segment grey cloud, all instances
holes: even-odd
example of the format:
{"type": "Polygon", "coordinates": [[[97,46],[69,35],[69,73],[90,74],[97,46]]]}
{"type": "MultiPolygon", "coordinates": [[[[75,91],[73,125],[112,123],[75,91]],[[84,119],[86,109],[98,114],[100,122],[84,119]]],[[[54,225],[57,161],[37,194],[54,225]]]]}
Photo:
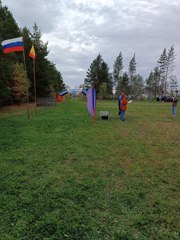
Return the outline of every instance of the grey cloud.
{"type": "Polygon", "coordinates": [[[141,74],[144,78],[148,77],[149,73],[156,65],[159,57],[165,47],[168,49],[174,44],[176,55],[176,66],[175,73],[180,80],[180,70],[178,67],[180,64],[180,58],[179,54],[180,50],[178,26],[180,22],[180,0],[117,0],[98,0],[94,1],[78,0],[71,0],[67,1],[59,0],[41,0],[37,1],[33,0],[18,0],[14,1],[8,0],[2,2],[7,5],[14,16],[20,27],[26,26],[31,28],[36,21],[42,33],[44,40],[49,42],[49,46],[50,52],[49,57],[56,65],[61,72],[68,85],[74,86],[83,83],[86,73],[91,63],[100,52],[104,59],[108,64],[111,70],[115,59],[121,50],[124,58],[124,66],[126,70],[130,60],[135,52],[136,53],[137,69],[137,73],[141,74]]]}
{"type": "Polygon", "coordinates": [[[13,15],[20,26],[21,27],[27,26],[27,27],[31,29],[34,24],[34,22],[36,22],[43,33],[49,32],[50,31],[54,29],[56,25],[56,20],[59,16],[63,15],[63,11],[60,9],[55,7],[56,5],[49,1],[43,0],[36,1],[20,0],[12,1],[8,0],[4,0],[3,3],[8,6],[8,7],[13,14],[13,15]]]}

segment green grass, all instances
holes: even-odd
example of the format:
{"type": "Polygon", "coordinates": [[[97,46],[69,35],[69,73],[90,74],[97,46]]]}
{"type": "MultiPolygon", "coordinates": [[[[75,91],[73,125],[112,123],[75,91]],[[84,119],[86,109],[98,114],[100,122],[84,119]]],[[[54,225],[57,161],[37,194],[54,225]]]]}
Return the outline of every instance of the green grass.
{"type": "Polygon", "coordinates": [[[179,226],[179,184],[180,136],[180,112],[174,119],[171,115],[171,105],[167,103],[162,103],[142,101],[129,104],[125,123],[120,123],[118,116],[117,102],[109,101],[101,101],[97,103],[97,112],[94,127],[91,123],[91,119],[87,110],[85,101],[73,100],[63,102],[55,108],[39,108],[37,118],[32,108],[30,112],[31,118],[27,119],[26,109],[19,108],[0,112],[0,239],[5,240],[51,239],[56,240],[63,239],[75,240],[79,239],[104,240],[110,239],[135,240],[152,240],[180,239],[179,226]],[[100,120],[98,114],[100,110],[108,110],[110,114],[110,120],[100,120]]]}

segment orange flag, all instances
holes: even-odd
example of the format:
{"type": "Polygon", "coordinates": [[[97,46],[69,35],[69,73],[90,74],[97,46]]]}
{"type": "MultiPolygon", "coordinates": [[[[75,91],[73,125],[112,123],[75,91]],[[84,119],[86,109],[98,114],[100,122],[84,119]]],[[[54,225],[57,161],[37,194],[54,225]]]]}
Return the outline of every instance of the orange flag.
{"type": "Polygon", "coordinates": [[[31,56],[31,58],[35,59],[36,56],[34,46],[32,45],[29,55],[30,58],[31,56]]]}

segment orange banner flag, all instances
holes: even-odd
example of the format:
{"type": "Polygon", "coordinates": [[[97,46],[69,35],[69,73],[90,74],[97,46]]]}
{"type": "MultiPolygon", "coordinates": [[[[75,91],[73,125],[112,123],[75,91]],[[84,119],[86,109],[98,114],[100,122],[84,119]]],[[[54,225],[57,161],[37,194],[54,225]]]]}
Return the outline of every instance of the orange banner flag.
{"type": "Polygon", "coordinates": [[[29,54],[29,58],[30,57],[34,59],[36,58],[35,50],[33,44],[32,46],[29,54]]]}

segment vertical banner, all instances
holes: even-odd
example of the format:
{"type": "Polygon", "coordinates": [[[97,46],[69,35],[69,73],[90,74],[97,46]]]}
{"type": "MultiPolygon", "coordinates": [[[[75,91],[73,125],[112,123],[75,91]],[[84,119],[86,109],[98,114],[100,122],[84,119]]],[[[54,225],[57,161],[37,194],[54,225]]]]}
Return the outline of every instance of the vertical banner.
{"type": "Polygon", "coordinates": [[[92,124],[94,124],[94,120],[96,109],[96,92],[94,88],[90,88],[87,92],[86,94],[87,98],[87,107],[90,114],[92,118],[92,124]]]}

